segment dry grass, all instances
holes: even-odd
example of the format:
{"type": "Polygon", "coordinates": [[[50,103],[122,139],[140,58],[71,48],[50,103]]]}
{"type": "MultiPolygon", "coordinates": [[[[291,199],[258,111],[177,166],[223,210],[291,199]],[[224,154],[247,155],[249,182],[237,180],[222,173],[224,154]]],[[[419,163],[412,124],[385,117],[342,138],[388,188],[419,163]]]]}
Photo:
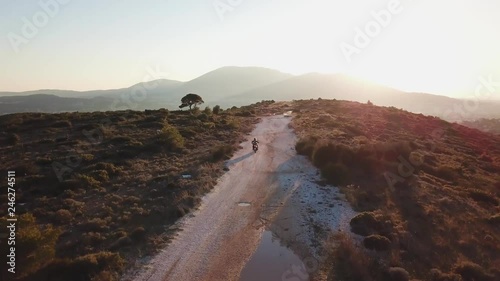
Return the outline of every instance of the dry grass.
{"type": "MultiPolygon", "coordinates": [[[[484,273],[482,279],[499,273],[494,268],[500,268],[500,236],[498,220],[500,191],[500,137],[438,119],[396,109],[344,101],[310,100],[294,102],[295,112],[299,111],[292,124],[300,138],[296,148],[298,153],[308,156],[330,183],[339,185],[354,208],[365,213],[351,222],[353,231],[364,236],[371,236],[365,245],[375,248],[385,249],[388,243],[382,236],[390,240],[390,249],[373,255],[377,263],[385,265],[379,270],[388,274],[388,267],[401,267],[408,271],[413,279],[431,280],[436,275],[435,280],[445,280],[459,276],[464,280],[474,280],[469,275],[471,271],[484,273]],[[477,267],[459,267],[465,262],[473,262],[477,267]]],[[[372,271],[370,277],[374,280],[386,280],[372,271]]],[[[356,252],[359,256],[368,252],[356,252]]]]}

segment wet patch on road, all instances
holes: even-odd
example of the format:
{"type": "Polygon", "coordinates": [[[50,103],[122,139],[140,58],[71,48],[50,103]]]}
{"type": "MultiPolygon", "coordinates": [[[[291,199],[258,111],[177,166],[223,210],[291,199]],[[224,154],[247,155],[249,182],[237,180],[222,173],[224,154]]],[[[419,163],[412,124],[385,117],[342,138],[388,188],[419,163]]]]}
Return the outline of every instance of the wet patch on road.
{"type": "MultiPolygon", "coordinates": [[[[253,281],[257,280],[262,281],[290,280],[288,276],[294,276],[298,273],[297,269],[306,268],[301,260],[292,250],[287,247],[283,246],[279,239],[270,231],[265,230],[263,234],[259,245],[254,253],[242,271],[240,277],[239,281],[253,281]]],[[[307,274],[299,279],[291,279],[294,280],[298,280],[309,281],[307,274]]]]}

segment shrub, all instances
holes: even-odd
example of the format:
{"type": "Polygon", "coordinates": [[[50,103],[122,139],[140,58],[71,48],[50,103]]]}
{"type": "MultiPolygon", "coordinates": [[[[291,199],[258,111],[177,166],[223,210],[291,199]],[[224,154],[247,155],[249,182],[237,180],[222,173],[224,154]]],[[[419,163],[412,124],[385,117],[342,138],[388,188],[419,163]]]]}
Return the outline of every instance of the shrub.
{"type": "Polygon", "coordinates": [[[94,218],[90,220],[89,220],[86,222],[82,223],[79,225],[78,226],[80,230],[88,232],[98,232],[103,231],[109,229],[109,228],[106,221],[104,219],[98,218],[94,218]]]}
{"type": "Polygon", "coordinates": [[[357,215],[350,220],[351,231],[356,234],[363,236],[367,236],[375,234],[387,234],[391,233],[390,225],[383,223],[377,218],[373,212],[364,212],[357,215]]]}
{"type": "Polygon", "coordinates": [[[321,169],[321,173],[322,177],[323,177],[331,183],[335,185],[343,185],[348,183],[350,179],[350,171],[345,165],[336,163],[330,163],[321,169]]]}
{"type": "Polygon", "coordinates": [[[144,227],[138,227],[132,231],[130,235],[130,238],[136,241],[140,241],[144,239],[146,235],[146,229],[145,231],[144,227]]]}
{"type": "Polygon", "coordinates": [[[92,281],[115,281],[119,280],[119,276],[118,273],[105,270],[100,272],[97,275],[92,278],[92,281]]]}
{"type": "Polygon", "coordinates": [[[43,227],[37,225],[35,218],[32,214],[27,213],[19,216],[17,235],[17,250],[16,254],[18,269],[22,276],[28,275],[36,271],[40,268],[55,258],[55,246],[58,238],[61,233],[60,229],[53,228],[50,224],[43,227]]]}
{"type": "Polygon", "coordinates": [[[497,214],[493,215],[487,218],[486,221],[490,224],[496,226],[500,225],[500,214],[497,214]]]}
{"type": "Polygon", "coordinates": [[[54,161],[49,157],[37,157],[35,161],[36,164],[41,165],[47,165],[52,163],[54,161]]]}
{"type": "MultiPolygon", "coordinates": [[[[120,272],[123,268],[125,262],[118,253],[104,252],[100,252],[78,257],[72,260],[64,259],[57,259],[44,269],[46,275],[56,279],[49,279],[58,281],[69,280],[95,280],[94,277],[99,276],[101,272],[105,271],[110,272],[120,272]]],[[[38,280],[49,280],[47,279],[38,278],[38,280]]],[[[113,279],[105,279],[109,281],[113,281],[113,279]]],[[[116,274],[111,274],[107,276],[113,276],[116,274]]]]}
{"type": "Polygon", "coordinates": [[[207,121],[209,117],[208,116],[204,111],[203,113],[202,113],[197,116],[198,120],[205,121],[207,121]]]}
{"type": "Polygon", "coordinates": [[[477,202],[482,202],[488,204],[490,204],[496,206],[498,205],[498,201],[493,194],[488,194],[490,193],[477,189],[473,189],[468,192],[470,198],[477,202]]]}
{"type": "Polygon", "coordinates": [[[460,275],[452,273],[444,273],[442,272],[438,269],[433,269],[430,271],[431,277],[431,281],[462,281],[462,279],[460,275]]]}
{"type": "Polygon", "coordinates": [[[398,267],[391,267],[388,269],[388,273],[389,281],[407,281],[410,279],[410,275],[409,274],[404,268],[398,267]]]}
{"type": "Polygon", "coordinates": [[[141,201],[142,200],[138,197],[136,196],[129,196],[125,198],[124,201],[125,204],[131,204],[140,203],[141,201]]]}
{"type": "Polygon", "coordinates": [[[72,219],[72,215],[70,211],[65,209],[58,209],[60,210],[56,211],[55,216],[58,222],[62,224],[64,224],[69,223],[72,219]]]}
{"type": "Polygon", "coordinates": [[[14,133],[10,133],[6,135],[4,139],[5,139],[4,143],[7,145],[13,146],[18,144],[20,141],[20,136],[14,133]]]}
{"type": "Polygon", "coordinates": [[[196,106],[191,109],[191,114],[196,116],[200,114],[201,110],[196,106]]]}
{"type": "Polygon", "coordinates": [[[211,156],[211,161],[216,162],[222,160],[228,159],[231,155],[233,153],[234,149],[231,145],[222,145],[212,149],[211,156]]]}
{"type": "Polygon", "coordinates": [[[456,171],[452,168],[448,166],[439,166],[436,170],[435,168],[433,175],[441,178],[447,180],[452,181],[456,179],[459,176],[456,171]]]}
{"type": "Polygon", "coordinates": [[[57,128],[67,128],[72,127],[72,123],[70,121],[66,120],[61,120],[63,121],[58,121],[52,124],[52,127],[57,128]]]}
{"type": "Polygon", "coordinates": [[[454,266],[454,272],[460,275],[461,275],[464,280],[465,281],[475,281],[479,280],[484,281],[494,280],[494,276],[490,275],[486,270],[479,265],[475,263],[471,262],[462,262],[454,266]]]}
{"type": "Polygon", "coordinates": [[[332,144],[326,144],[328,145],[319,146],[318,148],[313,151],[312,160],[313,163],[316,167],[321,168],[325,167],[328,163],[335,162],[337,157],[336,145],[332,144]]]}
{"type": "Polygon", "coordinates": [[[204,127],[210,129],[214,129],[216,126],[217,125],[213,122],[204,122],[203,125],[204,127]]]}
{"type": "Polygon", "coordinates": [[[230,119],[226,121],[226,123],[229,129],[236,129],[240,128],[240,124],[241,125],[239,120],[235,118],[230,118],[230,119]]]}
{"type": "Polygon", "coordinates": [[[296,144],[295,148],[298,154],[307,156],[311,159],[318,139],[319,138],[313,137],[305,137],[307,138],[300,139],[296,144]]]}
{"type": "Polygon", "coordinates": [[[109,181],[109,175],[107,171],[105,170],[95,170],[91,173],[92,177],[101,182],[105,182],[109,181]]]}
{"type": "Polygon", "coordinates": [[[204,112],[207,116],[212,115],[212,109],[208,106],[206,107],[205,108],[203,112],[203,114],[204,112]]]}
{"type": "Polygon", "coordinates": [[[370,235],[363,240],[363,245],[368,249],[378,251],[386,251],[390,249],[391,243],[391,242],[387,237],[379,235],[370,235]]]}
{"type": "Polygon", "coordinates": [[[373,281],[370,271],[374,265],[374,261],[359,248],[354,243],[346,234],[340,234],[335,237],[338,243],[336,247],[333,251],[333,262],[334,268],[332,269],[331,276],[328,280],[342,280],[353,281],[358,280],[369,281],[373,281]]]}
{"type": "Polygon", "coordinates": [[[222,110],[220,106],[219,105],[215,105],[217,106],[214,106],[213,110],[213,114],[214,114],[218,115],[221,111],[222,113],[222,110]]]}
{"type": "Polygon", "coordinates": [[[246,110],[245,111],[239,112],[235,114],[236,116],[245,117],[250,117],[254,115],[255,114],[250,111],[246,110]]]}
{"type": "Polygon", "coordinates": [[[75,179],[81,182],[86,187],[95,188],[100,187],[100,182],[91,176],[82,174],[77,174],[75,177],[75,179]]]}
{"type": "Polygon", "coordinates": [[[132,241],[130,237],[126,236],[127,237],[122,237],[118,238],[115,242],[111,244],[109,249],[113,251],[118,250],[124,247],[130,246],[132,243],[132,241]]]}
{"type": "Polygon", "coordinates": [[[160,144],[162,144],[166,146],[166,147],[169,151],[173,151],[178,150],[184,147],[184,139],[180,133],[177,129],[177,128],[170,125],[166,125],[162,130],[162,132],[159,136],[159,140],[160,144]]]}
{"type": "Polygon", "coordinates": [[[26,174],[27,175],[35,175],[39,173],[39,167],[32,162],[25,161],[20,164],[21,165],[16,166],[13,170],[17,171],[16,172],[16,174],[22,175],[26,174]]]}
{"type": "Polygon", "coordinates": [[[110,143],[115,144],[121,144],[128,143],[132,141],[132,138],[131,138],[127,136],[115,136],[117,137],[113,137],[110,141],[110,143]]]}
{"type": "Polygon", "coordinates": [[[84,161],[88,162],[93,160],[94,159],[94,155],[90,154],[80,154],[80,158],[84,161]]]}
{"type": "Polygon", "coordinates": [[[74,209],[78,209],[84,206],[86,204],[83,202],[77,201],[73,199],[68,198],[63,200],[64,205],[68,208],[74,210],[74,209]]]}

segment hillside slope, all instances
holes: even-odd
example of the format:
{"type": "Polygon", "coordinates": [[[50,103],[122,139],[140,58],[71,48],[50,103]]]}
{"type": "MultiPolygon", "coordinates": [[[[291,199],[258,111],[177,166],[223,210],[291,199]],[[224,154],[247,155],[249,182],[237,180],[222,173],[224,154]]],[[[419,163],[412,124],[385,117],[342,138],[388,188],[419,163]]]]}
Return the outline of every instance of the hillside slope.
{"type": "Polygon", "coordinates": [[[498,280],[500,264],[500,215],[499,211],[500,187],[500,137],[439,119],[396,109],[345,101],[311,100],[294,102],[296,114],[293,125],[301,139],[296,146],[298,153],[307,155],[329,183],[340,185],[354,208],[362,213],[350,221],[352,231],[364,237],[363,245],[380,253],[360,251],[345,244],[330,266],[330,280],[387,280],[388,267],[401,267],[407,270],[412,278],[428,280],[498,280]]]}
{"type": "Polygon", "coordinates": [[[281,81],[248,91],[238,95],[224,98],[224,103],[247,104],[271,98],[277,101],[284,101],[315,98],[346,100],[364,102],[370,101],[377,105],[401,108],[412,112],[441,117],[452,121],[477,118],[487,116],[499,116],[500,101],[491,100],[468,102],[468,108],[475,106],[481,110],[468,111],[464,106],[465,102],[459,99],[425,93],[406,92],[339,74],[326,74],[310,73],[281,81]]]}
{"type": "MultiPolygon", "coordinates": [[[[0,172],[5,175],[10,171],[16,171],[16,214],[18,219],[17,238],[17,260],[19,280],[45,280],[52,274],[51,280],[117,280],[120,272],[140,257],[153,253],[169,240],[169,227],[177,220],[199,204],[201,196],[210,190],[223,172],[223,161],[231,155],[244,135],[250,131],[257,120],[254,114],[257,106],[214,114],[209,110],[192,114],[186,111],[171,112],[162,110],[51,114],[35,113],[13,114],[0,116],[0,172]]],[[[3,221],[7,215],[7,188],[0,195],[0,217],[3,221]]],[[[1,274],[7,274],[6,263],[1,263],[1,274]]],[[[1,251],[7,253],[6,243],[0,243],[1,251]]]]}

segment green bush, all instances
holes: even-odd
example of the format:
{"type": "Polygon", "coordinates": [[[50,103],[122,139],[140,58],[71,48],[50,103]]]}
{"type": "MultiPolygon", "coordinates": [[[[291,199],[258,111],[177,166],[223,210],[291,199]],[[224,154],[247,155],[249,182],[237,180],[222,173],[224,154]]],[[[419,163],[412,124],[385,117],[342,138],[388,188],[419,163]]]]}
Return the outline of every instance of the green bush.
{"type": "Polygon", "coordinates": [[[55,246],[58,238],[61,233],[59,229],[51,227],[53,225],[47,225],[43,227],[37,225],[35,217],[29,213],[19,215],[17,234],[17,250],[16,255],[18,268],[17,272],[20,272],[20,276],[26,276],[38,270],[45,265],[53,260],[55,256],[55,246]]]}
{"type": "Polygon", "coordinates": [[[82,174],[76,174],[75,177],[75,179],[81,182],[84,186],[85,187],[95,188],[100,187],[100,182],[91,176],[82,174]]]}
{"type": "Polygon", "coordinates": [[[105,182],[109,181],[109,175],[107,171],[105,170],[95,170],[91,172],[92,177],[101,182],[105,182]]]}
{"type": "Polygon", "coordinates": [[[226,123],[228,127],[228,128],[232,129],[236,129],[240,128],[241,125],[239,120],[235,118],[230,118],[230,119],[226,121],[226,123]]]}
{"type": "Polygon", "coordinates": [[[122,171],[122,169],[118,167],[111,163],[104,162],[100,162],[94,165],[95,169],[96,170],[103,170],[107,171],[108,175],[115,175],[122,171]]]}
{"type": "Polygon", "coordinates": [[[170,125],[166,125],[162,130],[162,132],[159,136],[159,143],[163,145],[170,151],[175,151],[180,149],[184,147],[184,139],[176,127],[170,125]]]}
{"type": "Polygon", "coordinates": [[[94,159],[94,155],[92,154],[80,154],[79,157],[84,161],[89,162],[93,160],[94,159]]]}

